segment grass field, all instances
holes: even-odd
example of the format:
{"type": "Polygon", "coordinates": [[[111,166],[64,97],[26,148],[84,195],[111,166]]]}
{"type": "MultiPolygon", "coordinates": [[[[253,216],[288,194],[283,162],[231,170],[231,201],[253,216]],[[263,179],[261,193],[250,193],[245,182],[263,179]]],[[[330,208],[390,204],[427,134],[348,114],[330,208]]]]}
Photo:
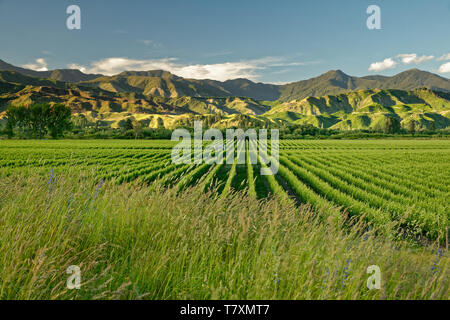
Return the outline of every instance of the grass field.
{"type": "Polygon", "coordinates": [[[0,298],[92,298],[297,299],[381,299],[418,298],[449,299],[448,253],[445,249],[449,216],[450,140],[280,141],[280,170],[276,176],[259,176],[260,164],[232,165],[173,165],[170,156],[174,142],[168,141],[0,141],[0,185],[3,195],[0,200],[0,298]],[[65,287],[68,265],[79,265],[82,271],[82,289],[70,290],[65,287]],[[382,273],[382,289],[368,290],[366,268],[370,265],[379,265],[382,273]]]}

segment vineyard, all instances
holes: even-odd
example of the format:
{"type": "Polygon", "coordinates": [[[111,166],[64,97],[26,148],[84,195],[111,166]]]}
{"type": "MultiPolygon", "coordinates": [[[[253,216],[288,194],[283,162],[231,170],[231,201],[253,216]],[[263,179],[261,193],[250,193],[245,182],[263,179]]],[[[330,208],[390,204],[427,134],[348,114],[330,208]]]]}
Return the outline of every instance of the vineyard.
{"type": "Polygon", "coordinates": [[[257,143],[246,143],[246,164],[238,164],[237,152],[233,164],[172,164],[171,153],[176,141],[71,140],[49,141],[7,141],[0,142],[0,296],[4,299],[445,299],[449,298],[449,261],[445,240],[449,220],[448,211],[450,142],[445,140],[390,140],[326,141],[286,140],[280,142],[279,169],[277,175],[260,175],[260,169],[266,167],[264,159],[257,157],[257,163],[250,162],[257,143]],[[82,273],[81,290],[69,290],[66,285],[68,267],[78,265],[82,273]],[[381,290],[369,290],[367,268],[375,265],[381,269],[381,290]]]}
{"type": "Polygon", "coordinates": [[[387,225],[396,220],[408,234],[423,236],[429,239],[444,241],[449,220],[450,141],[443,140],[313,141],[289,140],[280,142],[280,164],[278,173],[274,176],[260,176],[261,161],[256,164],[234,165],[185,164],[179,165],[171,164],[171,150],[176,143],[171,141],[66,141],[0,141],[0,176],[37,172],[46,175],[67,172],[88,172],[93,174],[96,182],[111,181],[118,184],[129,182],[151,185],[155,182],[181,190],[194,185],[203,184],[205,191],[214,187],[221,197],[233,191],[247,190],[249,195],[257,199],[263,199],[271,195],[284,201],[292,201],[297,204],[308,203],[318,209],[337,207],[351,216],[360,216],[377,225],[387,225]]]}

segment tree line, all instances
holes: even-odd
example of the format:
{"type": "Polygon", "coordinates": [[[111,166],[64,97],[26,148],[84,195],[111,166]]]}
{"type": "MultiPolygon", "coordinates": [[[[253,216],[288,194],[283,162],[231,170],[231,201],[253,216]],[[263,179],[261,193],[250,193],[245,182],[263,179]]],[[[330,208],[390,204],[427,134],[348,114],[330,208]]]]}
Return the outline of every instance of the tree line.
{"type": "MultiPolygon", "coordinates": [[[[104,126],[101,120],[97,120],[94,127],[89,126],[89,122],[84,115],[71,116],[71,108],[61,104],[38,103],[27,106],[9,106],[6,113],[7,122],[5,130],[0,130],[0,135],[6,135],[10,138],[17,136],[21,138],[29,138],[42,139],[48,134],[54,138],[60,137],[69,131],[68,138],[125,139],[170,139],[172,130],[164,128],[164,123],[158,124],[158,128],[149,128],[147,123],[129,118],[119,121],[119,129],[114,129],[104,126]]],[[[233,127],[245,129],[258,128],[279,129],[280,139],[299,139],[311,137],[320,138],[348,137],[365,137],[378,136],[383,134],[394,135],[398,134],[425,135],[435,134],[448,135],[448,130],[435,130],[434,125],[424,131],[416,120],[410,120],[403,128],[398,118],[388,116],[383,124],[377,129],[345,130],[317,127],[311,124],[299,124],[287,123],[275,124],[259,119],[254,119],[246,115],[239,115],[234,123],[233,127]]],[[[175,127],[193,130],[193,121],[203,121],[205,128],[212,127],[223,119],[221,114],[215,115],[190,115],[189,117],[180,119],[175,127]]]]}
{"type": "Polygon", "coordinates": [[[18,135],[27,138],[32,138],[41,139],[49,133],[53,139],[63,136],[64,132],[72,128],[71,115],[71,109],[62,104],[57,104],[41,103],[39,104],[33,104],[29,106],[9,106],[6,112],[7,121],[6,128],[6,133],[10,138],[17,134],[18,135]]]}

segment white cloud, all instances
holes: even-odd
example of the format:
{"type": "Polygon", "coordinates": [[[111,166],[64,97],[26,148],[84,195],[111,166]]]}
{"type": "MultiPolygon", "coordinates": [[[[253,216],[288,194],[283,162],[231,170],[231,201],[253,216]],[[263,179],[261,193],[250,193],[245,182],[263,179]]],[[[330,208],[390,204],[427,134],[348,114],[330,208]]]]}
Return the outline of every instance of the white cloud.
{"type": "Polygon", "coordinates": [[[402,63],[407,64],[419,64],[434,59],[434,56],[432,55],[428,56],[424,55],[422,56],[418,56],[418,55],[414,53],[412,54],[399,54],[397,57],[401,59],[402,63]]]}
{"type": "Polygon", "coordinates": [[[283,85],[291,83],[288,81],[270,81],[272,82],[268,81],[270,82],[265,82],[265,84],[279,85],[283,85]]]}
{"type": "Polygon", "coordinates": [[[449,62],[447,63],[446,63],[440,66],[440,69],[439,67],[438,72],[443,73],[450,73],[450,62],[449,62]]]}
{"type": "Polygon", "coordinates": [[[160,49],[164,47],[162,44],[149,39],[139,39],[141,40],[137,40],[137,42],[144,45],[148,47],[150,47],[154,49],[160,49]]]}
{"type": "Polygon", "coordinates": [[[391,58],[388,58],[380,62],[375,62],[370,65],[369,70],[370,71],[383,71],[383,70],[395,68],[397,64],[398,63],[391,58]]]}
{"type": "Polygon", "coordinates": [[[450,53],[446,53],[448,54],[445,54],[438,59],[440,61],[450,60],[450,53]]]}
{"type": "Polygon", "coordinates": [[[202,79],[209,79],[222,81],[239,78],[245,78],[256,81],[260,78],[258,71],[272,67],[295,66],[306,65],[313,62],[287,62],[283,57],[267,57],[251,60],[235,62],[228,62],[212,64],[184,64],[178,63],[176,58],[152,59],[142,60],[123,57],[112,57],[93,62],[89,67],[72,64],[71,66],[88,73],[99,73],[107,75],[113,75],[125,71],[145,71],[158,69],[168,71],[178,76],[187,78],[202,79]]]}
{"type": "Polygon", "coordinates": [[[138,40],[138,42],[143,44],[147,46],[151,45],[152,43],[153,45],[153,40],[138,40]]]}
{"type": "Polygon", "coordinates": [[[411,64],[420,64],[434,59],[436,57],[432,55],[424,55],[420,56],[414,52],[410,54],[399,54],[395,57],[387,58],[380,62],[375,62],[370,65],[369,71],[381,71],[394,68],[400,63],[408,65],[411,64]]]}
{"type": "Polygon", "coordinates": [[[70,64],[66,66],[70,69],[77,69],[84,73],[86,73],[86,68],[80,65],[76,64],[72,63],[74,64],[70,64]]]}
{"type": "Polygon", "coordinates": [[[228,62],[224,63],[215,64],[199,65],[201,64],[194,65],[190,65],[177,68],[172,72],[182,77],[188,78],[209,79],[223,81],[231,79],[240,78],[246,78],[256,80],[257,76],[254,71],[261,67],[244,62],[228,62]]]}
{"type": "Polygon", "coordinates": [[[35,63],[31,63],[23,65],[22,66],[22,67],[33,70],[38,71],[48,71],[47,64],[46,60],[43,58],[39,58],[35,60],[35,63]]]}
{"type": "Polygon", "coordinates": [[[204,54],[205,57],[217,57],[229,55],[233,54],[233,52],[232,51],[224,50],[225,51],[213,52],[204,54]]]}

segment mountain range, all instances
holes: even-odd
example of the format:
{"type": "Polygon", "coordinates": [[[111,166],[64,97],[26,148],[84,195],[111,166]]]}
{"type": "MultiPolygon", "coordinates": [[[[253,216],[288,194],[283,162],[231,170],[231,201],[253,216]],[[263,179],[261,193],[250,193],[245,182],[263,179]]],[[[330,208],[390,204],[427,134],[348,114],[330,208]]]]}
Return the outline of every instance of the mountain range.
{"type": "Polygon", "coordinates": [[[60,81],[71,82],[75,82],[86,81],[94,79],[103,76],[99,74],[86,74],[76,69],[57,69],[49,71],[37,71],[14,66],[0,59],[0,71],[11,71],[19,73],[23,75],[40,78],[46,78],[60,81]]]}
{"type": "Polygon", "coordinates": [[[93,87],[116,93],[125,92],[133,92],[148,95],[155,95],[169,98],[184,96],[209,97],[225,97],[238,96],[247,97],[258,100],[272,100],[288,101],[305,98],[309,96],[319,96],[342,93],[348,91],[372,89],[388,89],[411,90],[423,87],[438,91],[450,92],[450,79],[428,72],[415,69],[408,70],[391,77],[377,75],[373,76],[358,77],[350,76],[339,70],[333,70],[314,78],[282,85],[256,83],[247,79],[236,79],[224,81],[188,79],[177,76],[169,72],[161,70],[145,71],[126,71],[113,76],[106,76],[98,74],[85,74],[76,69],[58,69],[47,71],[36,71],[17,67],[0,60],[0,71],[11,71],[28,76],[78,84],[82,86],[93,87]]]}
{"type": "Polygon", "coordinates": [[[413,119],[424,128],[445,128],[449,126],[450,94],[450,80],[432,73],[414,69],[403,72],[391,77],[379,76],[353,77],[339,70],[332,70],[317,77],[283,85],[256,83],[247,79],[236,79],[224,81],[187,79],[162,70],[142,71],[126,71],[116,75],[85,74],[78,70],[68,69],[59,69],[47,71],[36,71],[17,67],[0,60],[0,114],[11,104],[29,104],[35,102],[59,102],[70,106],[74,114],[87,116],[90,122],[100,121],[109,126],[119,126],[119,122],[125,118],[132,117],[144,121],[153,126],[173,127],[193,115],[221,115],[222,119],[216,125],[235,125],[239,115],[243,114],[257,121],[270,121],[277,124],[287,123],[310,123],[321,127],[347,129],[377,128],[386,116],[398,117],[404,124],[413,119]]]}

